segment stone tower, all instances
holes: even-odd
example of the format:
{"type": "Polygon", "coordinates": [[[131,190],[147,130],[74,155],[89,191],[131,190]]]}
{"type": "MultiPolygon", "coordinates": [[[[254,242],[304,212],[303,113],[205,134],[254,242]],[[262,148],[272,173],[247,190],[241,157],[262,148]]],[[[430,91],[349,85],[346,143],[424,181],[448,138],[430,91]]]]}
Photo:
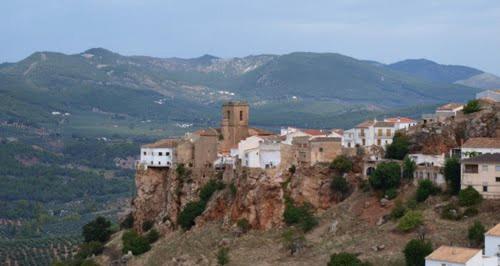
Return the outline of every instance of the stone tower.
{"type": "Polygon", "coordinates": [[[229,151],[232,147],[236,145],[242,140],[248,137],[249,111],[249,106],[247,102],[240,101],[236,102],[231,101],[223,104],[222,110],[222,114],[221,131],[223,139],[221,145],[221,151],[229,151]]]}

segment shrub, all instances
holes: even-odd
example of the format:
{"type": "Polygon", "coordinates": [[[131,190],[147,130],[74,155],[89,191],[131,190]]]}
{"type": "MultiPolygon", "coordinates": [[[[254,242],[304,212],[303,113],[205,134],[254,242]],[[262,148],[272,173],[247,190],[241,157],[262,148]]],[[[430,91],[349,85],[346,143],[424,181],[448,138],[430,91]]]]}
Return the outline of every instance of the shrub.
{"type": "Polygon", "coordinates": [[[483,199],[481,194],[476,190],[470,186],[467,187],[467,188],[460,191],[459,194],[459,204],[462,206],[472,206],[481,203],[483,199]]]}
{"type": "Polygon", "coordinates": [[[407,208],[414,210],[417,208],[418,204],[419,203],[415,200],[417,199],[409,199],[406,203],[407,208]]]}
{"type": "Polygon", "coordinates": [[[451,220],[460,220],[462,217],[462,213],[461,215],[460,209],[456,204],[452,203],[450,203],[443,207],[442,211],[441,212],[441,218],[451,220]]]}
{"type": "Polygon", "coordinates": [[[86,242],[81,244],[79,248],[78,252],[76,256],[77,259],[85,259],[93,255],[97,255],[101,254],[104,248],[104,247],[103,243],[96,241],[92,241],[90,242],[86,242]]]}
{"type": "Polygon", "coordinates": [[[295,174],[296,170],[296,166],[294,165],[292,165],[288,170],[290,174],[293,174],[291,175],[295,174]]]}
{"type": "Polygon", "coordinates": [[[468,232],[468,238],[470,242],[471,245],[477,247],[481,246],[484,242],[485,227],[483,226],[481,222],[475,220],[474,224],[469,227],[468,232]]]}
{"type": "Polygon", "coordinates": [[[305,238],[302,232],[297,232],[296,230],[292,229],[287,229],[282,235],[283,245],[287,248],[285,249],[289,250],[292,255],[297,252],[305,246],[305,238]]]}
{"type": "Polygon", "coordinates": [[[342,199],[343,199],[345,195],[349,192],[350,189],[349,184],[345,178],[341,176],[334,176],[332,181],[331,184],[331,189],[335,192],[339,194],[342,199]]]}
{"type": "Polygon", "coordinates": [[[237,225],[239,229],[240,227],[240,230],[244,233],[248,232],[251,228],[251,226],[248,220],[243,218],[244,219],[240,219],[237,221],[237,225]]]}
{"type": "Polygon", "coordinates": [[[401,170],[399,164],[394,162],[383,162],[378,165],[376,169],[373,173],[369,178],[370,185],[375,189],[386,190],[391,188],[395,188],[399,186],[401,177],[401,170]]]}
{"type": "Polygon", "coordinates": [[[123,253],[128,253],[126,252],[131,251],[133,255],[139,255],[144,253],[150,250],[151,247],[148,241],[145,237],[141,236],[136,232],[132,230],[125,232],[122,237],[123,247],[122,249],[123,253]]]}
{"type": "Polygon", "coordinates": [[[410,156],[405,156],[403,163],[403,178],[407,179],[405,180],[409,180],[413,179],[414,173],[416,168],[416,164],[413,160],[408,157],[410,156]]]}
{"type": "Polygon", "coordinates": [[[426,200],[430,195],[436,195],[439,190],[439,188],[434,185],[432,181],[428,179],[424,179],[419,182],[419,185],[416,192],[416,198],[417,202],[422,202],[426,200]]]}
{"type": "Polygon", "coordinates": [[[149,243],[153,243],[157,241],[158,240],[160,236],[158,231],[154,229],[150,230],[146,235],[147,236],[145,236],[149,243]]]}
{"type": "Polygon", "coordinates": [[[222,248],[220,248],[217,254],[217,261],[219,265],[225,265],[229,263],[229,252],[228,248],[224,247],[222,248]]]}
{"type": "Polygon", "coordinates": [[[154,224],[154,222],[150,220],[146,220],[142,225],[142,230],[145,232],[149,231],[153,226],[154,224]]]}
{"type": "Polygon", "coordinates": [[[408,242],[405,247],[403,251],[405,258],[407,266],[421,266],[425,265],[425,257],[429,255],[433,250],[432,245],[430,241],[413,239],[408,242]]]}
{"type": "Polygon", "coordinates": [[[396,188],[391,188],[385,191],[385,195],[389,200],[393,199],[397,197],[398,193],[396,188]]]}
{"type": "Polygon", "coordinates": [[[405,207],[401,202],[402,201],[396,201],[395,205],[391,212],[390,216],[394,219],[398,219],[404,216],[406,212],[407,211],[405,207]]]}
{"type": "Polygon", "coordinates": [[[477,208],[473,207],[469,207],[464,211],[463,215],[468,217],[472,217],[478,215],[479,211],[477,208]]]}
{"type": "Polygon", "coordinates": [[[295,206],[291,198],[285,198],[285,205],[284,218],[285,222],[289,225],[298,224],[301,229],[305,232],[309,231],[317,225],[318,223],[317,219],[313,216],[312,212],[312,208],[310,204],[305,203],[300,206],[295,206]]]}
{"type": "Polygon", "coordinates": [[[386,158],[393,159],[401,160],[406,156],[409,151],[409,147],[410,143],[407,136],[399,132],[398,132],[394,135],[393,140],[393,142],[386,147],[386,158]]]}
{"type": "Polygon", "coordinates": [[[199,201],[195,201],[197,202],[191,202],[187,204],[179,214],[178,219],[178,224],[185,230],[189,230],[195,223],[195,218],[202,214],[205,209],[205,202],[199,201]]]}
{"type": "Polygon", "coordinates": [[[112,223],[103,217],[99,216],[94,220],[87,224],[83,226],[82,234],[85,242],[97,241],[102,242],[106,242],[110,237],[112,233],[110,229],[112,223]]]}
{"type": "Polygon", "coordinates": [[[460,190],[460,177],[461,173],[460,166],[461,168],[458,158],[454,157],[446,159],[444,169],[444,175],[447,182],[448,188],[448,190],[451,194],[456,195],[460,190]]]}
{"type": "Polygon", "coordinates": [[[235,197],[237,193],[237,188],[235,184],[233,183],[231,183],[229,187],[230,191],[232,196],[235,197]]]}
{"type": "Polygon", "coordinates": [[[120,224],[120,228],[123,229],[129,229],[133,227],[134,222],[134,218],[132,214],[133,213],[129,213],[120,224]]]}
{"type": "Polygon", "coordinates": [[[327,265],[330,266],[359,266],[368,265],[367,263],[363,263],[356,255],[350,253],[342,252],[340,253],[336,253],[331,255],[330,260],[327,265]]]}
{"type": "Polygon", "coordinates": [[[463,110],[464,114],[468,114],[480,111],[481,110],[480,106],[479,101],[474,99],[475,100],[471,100],[467,103],[468,104],[464,106],[463,110]]]}
{"type": "Polygon", "coordinates": [[[335,170],[342,174],[346,173],[352,170],[353,165],[352,161],[346,156],[344,155],[340,155],[336,157],[330,165],[330,168],[335,170]]]}
{"type": "Polygon", "coordinates": [[[400,220],[398,225],[398,229],[405,232],[412,230],[423,223],[423,218],[421,213],[416,211],[408,211],[400,220]]]}
{"type": "Polygon", "coordinates": [[[220,190],[224,188],[224,184],[220,181],[213,180],[209,180],[201,189],[199,195],[201,201],[208,202],[215,191],[220,190]]]}

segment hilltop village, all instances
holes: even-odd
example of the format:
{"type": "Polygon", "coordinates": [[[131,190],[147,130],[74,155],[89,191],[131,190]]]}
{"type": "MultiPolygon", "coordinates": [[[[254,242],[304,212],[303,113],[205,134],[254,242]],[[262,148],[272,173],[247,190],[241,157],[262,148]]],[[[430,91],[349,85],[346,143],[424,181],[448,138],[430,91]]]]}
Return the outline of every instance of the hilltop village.
{"type": "MultiPolygon", "coordinates": [[[[434,253],[427,252],[426,265],[496,265],[495,249],[500,243],[498,229],[500,189],[500,107],[497,96],[499,91],[479,93],[476,99],[466,104],[450,103],[437,107],[434,114],[426,114],[417,120],[401,117],[367,120],[348,130],[336,129],[307,129],[286,127],[275,133],[262,129],[251,127],[249,103],[237,101],[223,103],[221,128],[208,128],[188,133],[180,138],[164,139],[141,147],[136,176],[137,196],[132,200],[131,227],[141,235],[154,228],[167,238],[177,237],[176,232],[188,231],[195,235],[222,228],[231,233],[233,241],[250,229],[266,232],[276,229],[299,228],[301,233],[294,232],[289,244],[283,246],[293,254],[305,250],[325,249],[324,244],[306,247],[300,235],[313,230],[305,239],[310,239],[332,236],[343,237],[347,234],[369,239],[369,234],[385,244],[374,245],[360,239],[355,241],[356,245],[344,248],[358,254],[360,258],[372,260],[401,253],[409,232],[416,232],[420,238],[427,236],[438,244],[434,253]],[[446,233],[448,237],[455,238],[453,234],[442,231],[451,225],[443,225],[439,219],[458,220],[475,215],[488,218],[484,221],[490,229],[486,234],[486,255],[476,246],[457,246],[439,235],[446,233]],[[479,198],[486,200],[489,207],[478,210],[479,198]],[[407,218],[419,220],[407,228],[403,224],[407,218]],[[435,219],[436,223],[422,220],[425,213],[425,219],[435,219]],[[473,197],[464,204],[462,197],[473,197]],[[444,202],[439,204],[438,192],[444,202]],[[452,175],[458,176],[456,180],[449,180],[452,175]],[[213,229],[214,222],[221,226],[213,229]]],[[[209,264],[210,259],[195,253],[180,261],[174,257],[172,265],[188,265],[209,264]]],[[[327,261],[322,254],[309,260],[327,261]]],[[[159,256],[156,250],[150,256],[159,256]]]]}

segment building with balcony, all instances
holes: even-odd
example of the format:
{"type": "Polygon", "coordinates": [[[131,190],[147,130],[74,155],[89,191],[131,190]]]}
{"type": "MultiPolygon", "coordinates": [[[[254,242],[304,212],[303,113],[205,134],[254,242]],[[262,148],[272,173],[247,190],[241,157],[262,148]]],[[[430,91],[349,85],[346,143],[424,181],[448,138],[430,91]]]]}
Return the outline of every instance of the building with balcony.
{"type": "Polygon", "coordinates": [[[461,161],[461,185],[463,189],[469,186],[474,188],[486,198],[500,198],[500,153],[488,153],[469,158],[463,159],[461,161]]]}

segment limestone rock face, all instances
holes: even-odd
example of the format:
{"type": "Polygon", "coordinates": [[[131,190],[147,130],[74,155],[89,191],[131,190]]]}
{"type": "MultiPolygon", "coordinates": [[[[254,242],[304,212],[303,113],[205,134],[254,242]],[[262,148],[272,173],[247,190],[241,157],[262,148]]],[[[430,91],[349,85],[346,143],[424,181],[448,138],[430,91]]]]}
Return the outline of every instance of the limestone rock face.
{"type": "Polygon", "coordinates": [[[291,177],[291,197],[295,202],[300,203],[308,202],[318,209],[326,209],[330,207],[334,200],[334,196],[330,187],[331,181],[329,174],[328,167],[316,165],[318,166],[299,169],[295,175],[291,177]]]}

